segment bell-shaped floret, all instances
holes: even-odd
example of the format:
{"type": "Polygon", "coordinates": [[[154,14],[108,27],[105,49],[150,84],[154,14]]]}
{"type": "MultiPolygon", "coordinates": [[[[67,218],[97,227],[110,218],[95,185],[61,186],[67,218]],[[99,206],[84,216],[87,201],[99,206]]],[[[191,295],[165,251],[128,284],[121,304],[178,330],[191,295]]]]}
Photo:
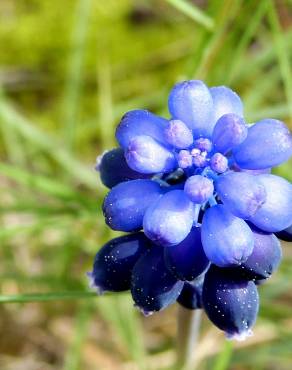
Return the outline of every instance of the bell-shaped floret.
{"type": "Polygon", "coordinates": [[[179,295],[183,287],[183,282],[178,280],[169,272],[164,263],[163,248],[153,245],[151,249],[144,254],[138,261],[134,267],[132,274],[131,292],[135,304],[141,312],[146,315],[149,315],[156,311],[160,311],[175,302],[179,295]]]}
{"type": "Polygon", "coordinates": [[[259,228],[265,231],[274,232],[282,230],[288,227],[292,224],[292,185],[286,180],[280,177],[269,174],[264,175],[258,175],[257,178],[261,184],[265,187],[267,195],[266,201],[259,209],[249,220],[259,228]]]}
{"type": "Polygon", "coordinates": [[[104,200],[103,209],[106,223],[114,230],[125,231],[135,231],[142,228],[143,219],[146,209],[162,195],[164,191],[162,187],[155,181],[144,179],[135,180],[121,183],[112,188],[104,200]]]}
{"type": "Polygon", "coordinates": [[[236,162],[241,168],[259,170],[276,166],[289,159],[292,154],[292,136],[287,127],[283,122],[272,119],[266,119],[256,123],[256,124],[249,128],[247,138],[238,146],[233,151],[234,157],[236,162]]]}
{"type": "Polygon", "coordinates": [[[171,190],[157,200],[148,207],[143,220],[143,229],[148,238],[157,244],[165,246],[172,246],[181,242],[186,238],[190,231],[193,223],[194,213],[194,206],[193,204],[186,195],[183,190],[171,190]]]}
{"type": "Polygon", "coordinates": [[[190,199],[192,201],[197,204],[202,204],[206,202],[213,194],[214,189],[213,182],[209,179],[200,175],[195,175],[190,177],[189,177],[185,183],[184,190],[187,195],[190,199]]]}
{"type": "Polygon", "coordinates": [[[246,261],[242,263],[239,267],[232,269],[234,271],[230,274],[236,274],[246,279],[252,280],[256,281],[269,278],[273,272],[275,272],[279,265],[282,257],[282,252],[280,243],[275,234],[267,233],[253,226],[250,226],[253,232],[254,240],[254,246],[253,251],[246,261]]]}
{"type": "Polygon", "coordinates": [[[209,318],[219,329],[223,330],[229,339],[243,340],[247,337],[251,335],[251,329],[255,322],[258,313],[259,303],[259,298],[256,286],[253,281],[248,281],[234,278],[228,274],[225,269],[218,268],[217,266],[212,265],[206,274],[203,286],[203,306],[209,318]]]}
{"type": "Polygon", "coordinates": [[[240,144],[246,139],[248,130],[243,118],[233,113],[229,113],[224,115],[217,121],[213,131],[212,137],[212,141],[216,151],[218,151],[224,154],[240,144]]]}
{"type": "Polygon", "coordinates": [[[122,182],[142,178],[147,178],[152,175],[146,174],[142,174],[135,171],[130,168],[127,163],[125,157],[123,148],[115,148],[103,154],[101,158],[99,163],[96,168],[100,174],[100,178],[103,184],[109,188],[111,188],[116,185],[122,182]]]}
{"type": "Polygon", "coordinates": [[[95,288],[99,294],[103,293],[105,291],[111,291],[115,292],[120,291],[124,291],[130,289],[132,269],[137,261],[149,248],[149,240],[144,236],[141,232],[127,235],[113,239],[104,245],[97,253],[94,260],[93,271],[88,273],[91,286],[95,288]]]}
{"type": "Polygon", "coordinates": [[[175,148],[180,149],[188,148],[193,142],[193,136],[191,131],[186,125],[186,124],[179,120],[170,120],[167,127],[164,132],[166,141],[175,148]]]}
{"type": "Polygon", "coordinates": [[[174,119],[178,119],[184,122],[193,132],[195,137],[203,136],[204,137],[210,137],[212,132],[213,126],[210,125],[211,121],[213,104],[211,95],[206,85],[202,81],[196,80],[191,80],[178,83],[173,88],[170,93],[168,103],[170,113],[174,119]]]}
{"type": "Polygon", "coordinates": [[[125,149],[127,148],[131,140],[137,136],[147,135],[160,142],[166,144],[164,136],[164,130],[168,125],[168,121],[146,110],[133,110],[126,113],[123,117],[116,130],[116,138],[119,144],[125,149]]]}
{"type": "Polygon", "coordinates": [[[292,242],[292,225],[287,228],[276,233],[276,236],[280,239],[284,241],[291,242],[292,242]]]}
{"type": "Polygon", "coordinates": [[[169,270],[180,280],[186,280],[190,281],[193,280],[203,273],[209,265],[209,261],[206,256],[201,242],[201,233],[200,228],[194,227],[185,239],[180,243],[176,245],[169,247],[164,248],[165,263],[169,270]]]}
{"type": "Polygon", "coordinates": [[[215,182],[215,188],[220,198],[224,204],[235,216],[246,219],[254,215],[265,202],[267,198],[267,196],[265,188],[258,179],[258,177],[244,172],[230,172],[223,176],[219,176],[215,182]]]}
{"type": "Polygon", "coordinates": [[[163,172],[163,173],[173,171],[177,166],[177,162],[174,153],[164,146],[149,136],[143,135],[145,136],[137,136],[130,141],[125,153],[126,160],[128,164],[133,170],[141,173],[148,174],[163,172]]]}
{"type": "Polygon", "coordinates": [[[204,308],[203,307],[202,298],[202,293],[204,278],[204,274],[199,277],[191,282],[185,282],[182,290],[177,300],[178,303],[184,307],[191,310],[204,308]]]}
{"type": "Polygon", "coordinates": [[[224,115],[231,113],[235,114],[240,117],[244,116],[243,115],[243,105],[239,96],[233,91],[229,88],[224,86],[220,86],[216,87],[209,88],[212,98],[213,102],[213,127],[220,118],[224,115]]]}
{"type": "Polygon", "coordinates": [[[217,205],[208,209],[204,216],[201,231],[202,242],[206,255],[210,261],[218,266],[225,267],[234,265],[238,265],[247,260],[252,252],[254,244],[254,240],[252,231],[245,221],[235,216],[223,205],[217,205]]]}

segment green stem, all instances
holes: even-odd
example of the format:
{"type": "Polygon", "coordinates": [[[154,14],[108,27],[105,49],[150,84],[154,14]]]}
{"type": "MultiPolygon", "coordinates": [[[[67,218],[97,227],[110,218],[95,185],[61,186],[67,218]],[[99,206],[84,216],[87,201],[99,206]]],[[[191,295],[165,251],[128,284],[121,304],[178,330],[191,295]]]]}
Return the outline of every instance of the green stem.
{"type": "Polygon", "coordinates": [[[184,370],[188,370],[193,369],[192,365],[193,363],[196,344],[198,340],[201,321],[202,310],[192,310],[186,309],[179,305],[178,309],[177,324],[177,360],[176,369],[184,370]]]}
{"type": "Polygon", "coordinates": [[[50,301],[61,300],[82,299],[93,298],[97,296],[95,292],[81,291],[69,291],[65,292],[59,292],[41,293],[29,294],[7,295],[0,295],[0,303],[26,303],[40,301],[50,301]]]}

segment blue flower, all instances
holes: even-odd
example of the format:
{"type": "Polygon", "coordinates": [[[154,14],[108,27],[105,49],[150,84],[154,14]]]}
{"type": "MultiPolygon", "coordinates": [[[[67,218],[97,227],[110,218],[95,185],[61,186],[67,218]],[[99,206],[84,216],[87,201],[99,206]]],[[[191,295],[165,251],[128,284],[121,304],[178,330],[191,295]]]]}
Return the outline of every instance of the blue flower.
{"type": "MultiPolygon", "coordinates": [[[[208,88],[202,81],[192,80],[179,83],[170,91],[168,103],[171,119],[164,119],[145,110],[133,110],[124,115],[116,130],[116,138],[120,146],[103,155],[98,166],[102,182],[111,189],[104,200],[103,209],[106,222],[114,231],[134,232],[130,236],[140,247],[142,234],[147,241],[147,247],[139,248],[130,259],[131,263],[118,260],[117,268],[104,257],[113,252],[107,244],[98,253],[91,277],[95,286],[102,290],[113,290],[131,289],[136,306],[146,314],[161,310],[176,301],[187,302],[185,306],[197,306],[191,301],[202,302],[210,319],[230,336],[243,338],[249,332],[257,314],[258,302],[252,302],[252,296],[257,297],[256,285],[252,282],[268,278],[278,265],[281,258],[281,249],[273,232],[291,241],[292,209],[292,186],[287,180],[271,174],[271,168],[289,159],[292,154],[292,136],[284,123],[273,119],[265,119],[250,125],[245,122],[242,102],[238,95],[226,86],[208,88]],[[234,315],[218,316],[218,311],[210,308],[215,301],[214,289],[223,289],[226,285],[232,293],[222,291],[228,310],[235,310],[234,315]],[[237,296],[251,306],[242,326],[236,313],[242,317],[244,311],[235,309],[237,296]],[[199,277],[203,282],[203,289],[197,289],[195,282],[199,277]],[[128,282],[120,287],[113,279],[128,282]]],[[[119,253],[126,250],[123,239],[116,241],[119,253]]]]}

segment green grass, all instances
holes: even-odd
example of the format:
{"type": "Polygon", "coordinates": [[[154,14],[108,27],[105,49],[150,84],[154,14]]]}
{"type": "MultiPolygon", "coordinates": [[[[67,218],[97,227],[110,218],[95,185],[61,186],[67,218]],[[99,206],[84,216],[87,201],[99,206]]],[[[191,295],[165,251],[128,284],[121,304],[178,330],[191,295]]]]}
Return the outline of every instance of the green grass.
{"type": "MultiPolygon", "coordinates": [[[[227,84],[240,94],[245,104],[245,113],[249,123],[267,117],[282,119],[292,128],[292,23],[288,3],[268,0],[210,0],[203,6],[192,0],[109,0],[105,1],[77,0],[64,0],[61,7],[57,0],[15,0],[0,2],[0,39],[3,46],[0,50],[0,237],[1,317],[14,317],[12,324],[15,329],[24,324],[18,320],[25,307],[38,308],[44,318],[43,324],[29,327],[28,336],[36,330],[55,339],[62,348],[52,367],[68,370],[105,368],[110,361],[137,369],[157,369],[170,367],[174,351],[175,317],[172,309],[159,316],[142,321],[127,294],[98,297],[88,289],[85,274],[91,267],[93,256],[103,243],[114,235],[105,227],[101,211],[101,202],[106,191],[94,170],[95,159],[103,150],[115,146],[114,130],[121,116],[129,109],[145,108],[167,116],[167,92],[176,81],[186,78],[202,78],[210,85],[227,84]],[[70,322],[70,332],[65,339],[56,338],[48,329],[59,317],[70,322]],[[92,355],[90,364],[86,356],[94,345],[97,358],[92,355]]],[[[220,353],[208,352],[200,364],[200,369],[290,369],[292,338],[289,330],[292,299],[289,284],[292,278],[291,252],[286,245],[282,266],[278,273],[261,290],[261,306],[259,326],[268,329],[273,328],[273,339],[258,338],[258,344],[239,348],[226,343],[220,353]]],[[[21,350],[9,353],[0,340],[0,362],[10,353],[10,362],[23,355],[21,350]]],[[[274,170],[292,182],[292,161],[274,170]]],[[[49,361],[36,345],[33,349],[43,362],[49,361]]],[[[202,338],[206,336],[211,326],[204,321],[202,338]]]]}

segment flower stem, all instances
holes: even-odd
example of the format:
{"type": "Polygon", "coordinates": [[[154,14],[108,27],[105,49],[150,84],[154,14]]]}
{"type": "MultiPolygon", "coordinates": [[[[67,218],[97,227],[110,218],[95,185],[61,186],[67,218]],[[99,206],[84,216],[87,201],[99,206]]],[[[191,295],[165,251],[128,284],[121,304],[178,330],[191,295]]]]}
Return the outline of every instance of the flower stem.
{"type": "Polygon", "coordinates": [[[195,369],[192,366],[194,358],[195,348],[198,339],[201,320],[202,310],[197,309],[193,310],[186,309],[179,305],[178,309],[177,324],[177,360],[176,369],[185,370],[195,369]]]}

